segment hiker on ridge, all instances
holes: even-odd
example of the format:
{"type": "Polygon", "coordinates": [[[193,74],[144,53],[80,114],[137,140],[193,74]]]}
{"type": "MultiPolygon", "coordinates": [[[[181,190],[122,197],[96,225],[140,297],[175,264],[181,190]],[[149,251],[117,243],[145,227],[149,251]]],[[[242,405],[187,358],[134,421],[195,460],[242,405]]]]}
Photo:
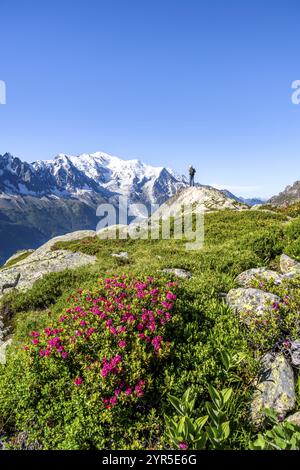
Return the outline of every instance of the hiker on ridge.
{"type": "Polygon", "coordinates": [[[195,168],[191,165],[189,168],[190,184],[191,187],[194,186],[194,177],[196,172],[195,168]]]}

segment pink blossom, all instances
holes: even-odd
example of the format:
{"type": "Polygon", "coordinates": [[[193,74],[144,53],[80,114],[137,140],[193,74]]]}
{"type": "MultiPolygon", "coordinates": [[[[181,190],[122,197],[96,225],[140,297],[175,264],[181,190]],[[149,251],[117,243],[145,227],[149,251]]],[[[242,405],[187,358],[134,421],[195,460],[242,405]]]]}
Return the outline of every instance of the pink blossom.
{"type": "Polygon", "coordinates": [[[125,348],[126,346],[126,341],[122,340],[123,341],[119,341],[118,346],[121,348],[125,348]]]}
{"type": "Polygon", "coordinates": [[[161,349],[161,343],[163,338],[161,336],[157,336],[153,338],[151,342],[154,347],[155,350],[158,351],[161,349]]]}
{"type": "Polygon", "coordinates": [[[112,325],[109,329],[110,329],[110,331],[113,335],[117,335],[117,332],[116,327],[115,329],[112,325]]]}
{"type": "Polygon", "coordinates": [[[161,302],[164,307],[168,310],[172,309],[172,304],[164,301],[161,302]]]}
{"type": "Polygon", "coordinates": [[[144,387],[145,382],[144,380],[140,380],[136,385],[135,387],[135,391],[138,397],[142,397],[144,394],[143,385],[144,387]]]}
{"type": "Polygon", "coordinates": [[[115,396],[113,397],[111,397],[110,402],[111,405],[114,406],[117,404],[117,397],[115,396]]]}
{"type": "Polygon", "coordinates": [[[180,442],[179,443],[179,449],[185,450],[188,449],[188,446],[186,442],[182,441],[180,442]]]}
{"type": "Polygon", "coordinates": [[[75,386],[79,386],[83,383],[83,379],[80,377],[76,377],[78,378],[75,378],[74,382],[73,382],[75,386]]]}
{"type": "Polygon", "coordinates": [[[86,335],[87,337],[91,336],[91,335],[95,330],[96,329],[92,327],[90,328],[86,331],[86,335]]]}
{"type": "Polygon", "coordinates": [[[175,295],[171,292],[167,292],[166,296],[167,300],[174,300],[176,299],[176,295],[175,295]]]}
{"type": "Polygon", "coordinates": [[[31,336],[34,338],[38,338],[40,335],[41,334],[37,331],[33,331],[32,333],[31,331],[31,336]]]}

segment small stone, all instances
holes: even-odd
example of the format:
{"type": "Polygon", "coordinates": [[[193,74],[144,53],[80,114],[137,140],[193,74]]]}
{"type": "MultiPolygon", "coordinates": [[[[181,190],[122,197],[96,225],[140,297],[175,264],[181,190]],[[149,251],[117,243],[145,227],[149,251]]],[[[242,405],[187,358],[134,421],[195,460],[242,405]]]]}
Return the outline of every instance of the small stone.
{"type": "Polygon", "coordinates": [[[300,275],[300,263],[297,261],[284,254],[282,254],[280,260],[280,268],[283,274],[291,273],[299,273],[300,275]]]}
{"type": "Polygon", "coordinates": [[[178,268],[165,268],[167,269],[163,269],[162,272],[170,274],[172,274],[176,277],[184,279],[190,279],[192,276],[191,272],[188,271],[184,269],[178,268]]]}
{"type": "Polygon", "coordinates": [[[121,252],[117,254],[114,253],[110,256],[121,259],[125,259],[128,260],[129,258],[129,256],[127,252],[121,252]]]}
{"type": "Polygon", "coordinates": [[[268,353],[261,359],[261,372],[257,380],[256,389],[254,393],[251,405],[251,418],[253,422],[258,425],[262,423],[264,415],[263,414],[263,409],[268,408],[273,409],[282,420],[289,412],[293,411],[296,403],[295,384],[293,369],[283,354],[276,354],[268,353]]]}
{"type": "Polygon", "coordinates": [[[254,281],[258,280],[264,283],[265,282],[274,281],[274,283],[278,285],[282,283],[283,277],[282,275],[274,271],[261,267],[263,268],[255,268],[245,271],[238,275],[236,279],[236,283],[243,287],[251,287],[254,281]]]}

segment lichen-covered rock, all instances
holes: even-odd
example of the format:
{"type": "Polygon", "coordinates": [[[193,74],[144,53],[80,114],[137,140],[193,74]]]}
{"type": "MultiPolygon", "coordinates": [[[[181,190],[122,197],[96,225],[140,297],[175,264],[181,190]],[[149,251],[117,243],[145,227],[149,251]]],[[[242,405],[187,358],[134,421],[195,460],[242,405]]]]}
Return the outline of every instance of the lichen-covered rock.
{"type": "Polygon", "coordinates": [[[95,263],[97,259],[96,257],[77,252],[71,252],[66,250],[46,251],[40,251],[36,250],[33,254],[29,256],[25,259],[10,267],[5,268],[0,271],[0,285],[4,284],[7,286],[5,292],[9,291],[13,286],[19,290],[25,290],[31,288],[35,281],[52,272],[59,272],[68,269],[72,269],[89,264],[95,263]],[[8,282],[8,280],[15,280],[18,279],[17,285],[13,285],[8,282]]]}
{"type": "Polygon", "coordinates": [[[276,315],[280,298],[273,294],[258,289],[250,288],[239,288],[230,290],[226,297],[226,301],[230,308],[239,315],[240,319],[248,326],[254,319],[262,319],[267,314],[272,314],[276,315]]]}
{"type": "Polygon", "coordinates": [[[253,285],[253,281],[259,280],[263,283],[265,282],[274,281],[274,283],[278,285],[282,283],[283,277],[282,275],[274,271],[262,267],[260,268],[255,268],[245,271],[238,275],[236,279],[236,283],[243,287],[247,288],[253,285]]]}
{"type": "Polygon", "coordinates": [[[20,273],[12,271],[8,269],[7,271],[3,270],[0,271],[0,297],[7,289],[11,288],[16,287],[19,281],[20,277],[20,273]]]}
{"type": "Polygon", "coordinates": [[[294,272],[295,273],[300,273],[300,263],[297,261],[284,254],[282,254],[280,260],[280,268],[283,274],[294,272]]]}
{"type": "Polygon", "coordinates": [[[188,271],[184,269],[178,268],[166,268],[162,270],[162,272],[174,275],[176,277],[184,279],[190,279],[192,276],[191,272],[188,271]]]}
{"type": "Polygon", "coordinates": [[[296,400],[294,374],[293,369],[283,354],[276,354],[268,353],[262,358],[261,363],[262,367],[261,372],[257,380],[256,389],[254,393],[251,405],[251,416],[252,422],[259,426],[263,419],[263,409],[268,408],[273,409],[282,419],[290,412],[294,411],[296,400]]]}
{"type": "Polygon", "coordinates": [[[294,424],[299,427],[300,427],[300,411],[297,412],[287,417],[286,420],[288,422],[294,424]]]}
{"type": "Polygon", "coordinates": [[[0,341],[0,365],[4,365],[6,362],[6,350],[8,346],[12,343],[12,339],[11,338],[6,341],[0,341]]]}
{"type": "Polygon", "coordinates": [[[289,352],[290,352],[292,365],[298,368],[300,368],[300,341],[298,340],[294,341],[292,341],[290,345],[289,352]]]}

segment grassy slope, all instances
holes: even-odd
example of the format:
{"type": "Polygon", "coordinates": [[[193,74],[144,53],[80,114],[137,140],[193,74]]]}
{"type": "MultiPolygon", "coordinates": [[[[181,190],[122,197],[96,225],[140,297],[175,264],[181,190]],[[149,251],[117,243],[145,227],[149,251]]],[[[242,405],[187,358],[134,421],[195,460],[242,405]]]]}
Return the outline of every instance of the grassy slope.
{"type": "Polygon", "coordinates": [[[2,300],[1,310],[10,318],[15,327],[15,343],[17,347],[27,338],[28,332],[46,325],[50,316],[58,316],[67,306],[67,298],[71,292],[78,288],[92,288],[96,283],[99,276],[126,273],[155,275],[159,269],[174,267],[189,269],[193,275],[191,280],[181,282],[181,293],[178,303],[178,307],[186,319],[187,327],[178,343],[178,351],[169,373],[174,375],[174,384],[172,392],[179,397],[190,383],[197,386],[199,402],[199,412],[203,411],[204,402],[207,397],[207,383],[210,382],[219,387],[222,374],[222,365],[218,356],[218,349],[227,348],[233,351],[248,351],[248,360],[240,372],[245,386],[237,388],[235,401],[232,408],[232,418],[236,425],[232,438],[232,447],[243,448],[251,431],[246,422],[246,417],[250,394],[248,386],[254,376],[256,368],[247,341],[247,333],[223,302],[219,294],[227,291],[234,286],[234,280],[237,274],[246,269],[266,265],[277,266],[277,256],[284,251],[300,256],[298,233],[299,224],[297,219],[289,223],[286,214],[255,211],[237,213],[226,211],[207,214],[205,220],[205,247],[199,252],[186,252],[184,241],[166,240],[157,241],[133,240],[102,240],[91,238],[79,241],[58,243],[55,247],[96,255],[99,261],[91,267],[80,268],[75,272],[69,272],[51,274],[36,284],[30,291],[16,295],[8,294],[2,300]],[[126,250],[129,254],[129,264],[123,264],[110,254],[126,250]]]}

